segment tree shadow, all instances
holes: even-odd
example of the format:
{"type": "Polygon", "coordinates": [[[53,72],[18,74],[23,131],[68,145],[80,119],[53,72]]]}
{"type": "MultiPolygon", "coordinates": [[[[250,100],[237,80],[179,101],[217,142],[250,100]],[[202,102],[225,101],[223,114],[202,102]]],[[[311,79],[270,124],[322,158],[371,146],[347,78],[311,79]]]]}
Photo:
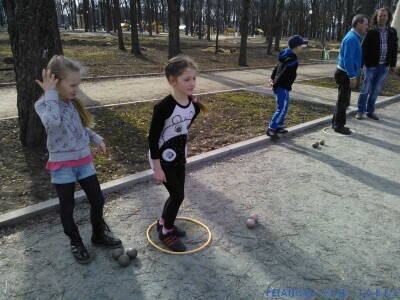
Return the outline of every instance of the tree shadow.
{"type": "Polygon", "coordinates": [[[390,143],[380,139],[378,139],[368,136],[356,132],[351,135],[352,137],[353,138],[362,142],[371,144],[393,152],[396,153],[400,153],[400,146],[395,144],[390,143]]]}
{"type": "Polygon", "coordinates": [[[345,176],[353,179],[382,192],[396,196],[400,196],[400,183],[389,179],[384,178],[362,169],[352,165],[342,160],[333,157],[324,153],[317,151],[312,151],[312,150],[299,145],[290,140],[283,140],[277,145],[286,148],[297,153],[310,157],[323,163],[329,165],[337,171],[345,176]]]}

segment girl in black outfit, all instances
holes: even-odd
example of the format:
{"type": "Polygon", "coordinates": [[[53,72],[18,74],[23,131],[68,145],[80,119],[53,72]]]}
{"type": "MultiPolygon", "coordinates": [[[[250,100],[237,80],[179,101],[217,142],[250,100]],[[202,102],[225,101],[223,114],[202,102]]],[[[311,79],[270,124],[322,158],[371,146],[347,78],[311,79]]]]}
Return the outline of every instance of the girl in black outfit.
{"type": "Polygon", "coordinates": [[[182,252],[186,250],[185,246],[179,238],[186,235],[185,231],[177,228],[174,224],[179,208],[184,198],[185,168],[187,153],[187,147],[186,142],[189,128],[201,110],[206,109],[201,103],[192,97],[193,91],[195,87],[197,70],[196,64],[187,56],[178,56],[170,59],[165,69],[165,74],[172,89],[172,93],[155,105],[148,138],[150,150],[150,163],[154,172],[153,177],[158,184],[163,183],[169,193],[169,197],[166,202],[161,216],[157,224],[157,229],[159,233],[159,238],[167,247],[173,251],[182,252]]]}

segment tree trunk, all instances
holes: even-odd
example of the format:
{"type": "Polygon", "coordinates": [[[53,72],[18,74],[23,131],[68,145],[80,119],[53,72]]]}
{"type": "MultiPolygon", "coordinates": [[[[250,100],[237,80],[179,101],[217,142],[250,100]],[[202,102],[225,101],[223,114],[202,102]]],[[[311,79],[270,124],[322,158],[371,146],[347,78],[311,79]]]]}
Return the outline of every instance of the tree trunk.
{"type": "Polygon", "coordinates": [[[5,15],[3,9],[4,11],[4,9],[1,2],[0,3],[0,26],[2,26],[2,28],[5,24],[5,15]]]}
{"type": "Polygon", "coordinates": [[[99,26],[106,30],[106,16],[104,0],[99,1],[99,2],[100,22],[99,26]]]}
{"type": "Polygon", "coordinates": [[[252,0],[242,0],[242,14],[240,28],[241,38],[241,42],[239,58],[239,66],[247,66],[247,43],[248,31],[249,15],[250,1],[252,0]]]}
{"type": "Polygon", "coordinates": [[[106,32],[110,32],[113,31],[113,22],[112,18],[111,5],[110,0],[105,0],[105,19],[106,23],[105,26],[106,32]]]}
{"type": "Polygon", "coordinates": [[[207,0],[207,8],[206,15],[207,31],[207,40],[211,41],[211,0],[207,0]]]}
{"type": "Polygon", "coordinates": [[[285,3],[285,1],[283,0],[279,0],[278,12],[277,13],[276,22],[275,41],[274,49],[275,51],[279,51],[280,49],[280,41],[282,34],[282,16],[285,3]]]}
{"type": "Polygon", "coordinates": [[[83,5],[82,10],[83,8],[84,24],[85,32],[88,32],[89,30],[89,0],[83,0],[83,5]]]}
{"type": "Polygon", "coordinates": [[[22,145],[30,147],[45,146],[45,132],[41,122],[34,109],[34,103],[40,96],[43,92],[39,86],[35,83],[35,79],[41,79],[42,69],[46,67],[49,60],[54,54],[63,54],[54,1],[38,0],[33,1],[15,0],[3,0],[8,22],[8,31],[10,39],[11,47],[14,58],[14,65],[17,87],[17,103],[20,132],[20,138],[22,145]]]}
{"type": "Polygon", "coordinates": [[[137,8],[138,24],[139,24],[141,31],[142,29],[142,20],[143,22],[142,11],[141,0],[137,0],[137,8]]]}
{"type": "Polygon", "coordinates": [[[354,0],[346,0],[346,7],[345,24],[345,31],[347,32],[351,27],[351,23],[353,16],[353,14],[354,0]]]}
{"type": "Polygon", "coordinates": [[[139,41],[137,23],[138,22],[137,17],[137,0],[130,0],[130,12],[131,32],[131,53],[137,56],[141,55],[140,45],[139,41]]]}
{"type": "Polygon", "coordinates": [[[180,46],[179,30],[180,18],[180,0],[167,0],[168,2],[168,13],[169,35],[169,53],[168,57],[171,58],[181,53],[180,46]]]}
{"type": "Polygon", "coordinates": [[[97,25],[96,18],[96,10],[94,0],[91,0],[92,12],[92,19],[93,31],[96,32],[97,25]]]}
{"type": "Polygon", "coordinates": [[[203,18],[203,13],[202,15],[203,5],[204,1],[202,0],[198,0],[199,2],[199,8],[198,15],[199,13],[198,22],[198,38],[201,39],[202,39],[203,35],[202,36],[203,30],[202,31],[203,23],[202,25],[203,18]]]}
{"type": "Polygon", "coordinates": [[[115,27],[116,27],[118,33],[119,49],[124,51],[125,50],[123,38],[123,34],[121,26],[121,22],[120,5],[119,0],[113,0],[114,8],[115,27]]]}
{"type": "Polygon", "coordinates": [[[267,35],[268,41],[267,54],[270,55],[272,54],[272,48],[273,38],[275,31],[275,22],[276,14],[277,0],[274,0],[270,14],[270,24],[268,32],[268,37],[267,35]]]}
{"type": "Polygon", "coordinates": [[[146,27],[150,37],[151,35],[152,37],[152,28],[151,11],[151,2],[148,0],[149,1],[145,1],[145,13],[146,27]]]}
{"type": "Polygon", "coordinates": [[[156,34],[159,34],[159,17],[157,1],[159,0],[154,0],[153,5],[153,12],[155,24],[155,28],[156,34]]]}
{"type": "Polygon", "coordinates": [[[223,0],[217,0],[217,10],[215,15],[216,21],[216,37],[215,50],[215,54],[218,54],[219,50],[219,40],[220,24],[221,16],[220,18],[221,5],[221,1],[223,0]]]}
{"type": "Polygon", "coordinates": [[[190,35],[193,36],[194,36],[194,1],[196,0],[189,0],[190,3],[189,14],[190,31],[190,35]]]}
{"type": "Polygon", "coordinates": [[[75,0],[71,0],[73,9],[73,14],[74,24],[75,24],[74,28],[77,28],[78,26],[77,11],[76,3],[75,0]]]}

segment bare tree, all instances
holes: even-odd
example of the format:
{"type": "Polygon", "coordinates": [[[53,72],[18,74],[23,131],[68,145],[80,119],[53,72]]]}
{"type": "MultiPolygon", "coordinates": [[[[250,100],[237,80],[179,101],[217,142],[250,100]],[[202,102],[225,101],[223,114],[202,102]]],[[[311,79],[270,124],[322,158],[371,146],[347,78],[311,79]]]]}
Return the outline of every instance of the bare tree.
{"type": "Polygon", "coordinates": [[[215,15],[216,23],[216,35],[215,50],[215,54],[218,54],[219,50],[219,38],[220,28],[221,16],[220,18],[221,12],[221,1],[223,0],[217,0],[217,10],[215,15]]]}
{"type": "Polygon", "coordinates": [[[179,28],[180,22],[180,0],[168,0],[168,14],[169,36],[169,55],[168,53],[169,58],[171,58],[181,53],[180,46],[179,28]]]}
{"type": "Polygon", "coordinates": [[[125,48],[123,38],[123,34],[121,26],[121,20],[120,7],[119,0],[113,0],[114,8],[114,12],[115,28],[116,28],[118,33],[119,49],[121,50],[125,50],[125,48]]]}
{"type": "Polygon", "coordinates": [[[138,22],[137,13],[137,0],[130,0],[130,12],[131,32],[131,53],[137,56],[142,54],[140,48],[138,33],[137,22],[138,22]]]}
{"type": "Polygon", "coordinates": [[[110,0],[105,0],[104,4],[105,12],[105,29],[108,33],[109,32],[113,31],[113,22],[111,6],[110,0]]]}
{"type": "Polygon", "coordinates": [[[207,40],[211,41],[211,0],[207,0],[206,6],[207,5],[206,15],[207,33],[207,40]]]}
{"type": "Polygon", "coordinates": [[[249,15],[250,1],[252,0],[242,0],[242,13],[240,29],[241,37],[241,42],[239,58],[239,66],[247,66],[247,43],[248,31],[249,15]]]}
{"type": "Polygon", "coordinates": [[[63,53],[60,36],[58,29],[57,18],[54,1],[44,0],[27,1],[21,0],[3,0],[8,22],[8,29],[14,61],[14,68],[17,86],[17,105],[18,111],[21,143],[25,146],[31,147],[42,146],[45,144],[45,132],[40,120],[34,109],[34,103],[40,96],[42,92],[39,86],[35,83],[35,79],[41,79],[42,68],[45,68],[50,58],[54,55],[63,53]]]}

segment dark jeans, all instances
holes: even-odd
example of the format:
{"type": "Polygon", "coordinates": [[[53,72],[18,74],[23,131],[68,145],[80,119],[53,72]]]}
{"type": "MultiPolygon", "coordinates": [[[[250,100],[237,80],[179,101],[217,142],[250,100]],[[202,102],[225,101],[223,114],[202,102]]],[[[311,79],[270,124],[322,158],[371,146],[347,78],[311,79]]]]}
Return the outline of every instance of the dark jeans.
{"type": "Polygon", "coordinates": [[[377,98],[381,91],[383,86],[384,81],[387,76],[389,68],[385,64],[381,64],[376,67],[365,67],[365,76],[358,100],[358,113],[373,113],[375,110],[375,105],[377,98]]]}
{"type": "MultiPolygon", "coordinates": [[[[71,240],[75,238],[79,238],[78,229],[74,221],[73,215],[75,203],[74,198],[75,183],[59,184],[54,184],[59,198],[60,206],[60,215],[65,234],[69,236],[71,240]]],[[[78,181],[79,183],[86,194],[89,202],[91,206],[90,211],[90,216],[93,232],[104,225],[103,214],[104,198],[96,175],[93,175],[78,181]]]]}
{"type": "Polygon", "coordinates": [[[164,220],[164,225],[167,229],[171,229],[174,225],[175,220],[181,204],[183,202],[184,196],[185,172],[185,165],[179,165],[181,166],[169,167],[163,167],[167,182],[163,184],[167,189],[170,195],[165,204],[163,211],[162,216],[164,220]]]}
{"type": "Polygon", "coordinates": [[[332,123],[333,127],[344,127],[346,123],[346,111],[350,104],[351,91],[350,86],[350,80],[346,72],[339,69],[337,69],[334,76],[336,82],[338,86],[338,98],[333,117],[332,123]]]}

